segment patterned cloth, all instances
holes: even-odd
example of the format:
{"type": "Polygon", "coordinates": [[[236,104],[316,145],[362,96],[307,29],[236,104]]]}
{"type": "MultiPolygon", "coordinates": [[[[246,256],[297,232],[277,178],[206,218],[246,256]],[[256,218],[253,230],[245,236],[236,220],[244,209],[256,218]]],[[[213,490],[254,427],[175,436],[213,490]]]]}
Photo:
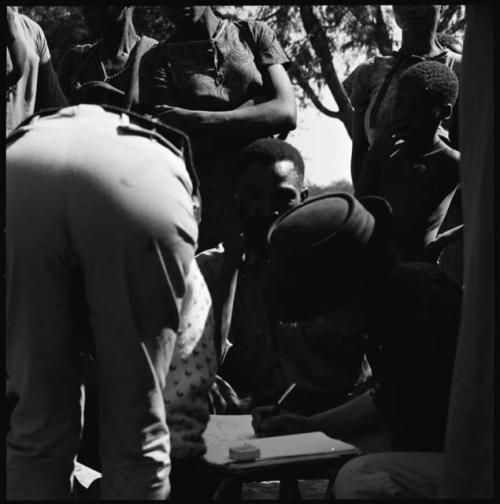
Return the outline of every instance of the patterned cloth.
{"type": "Polygon", "coordinates": [[[183,301],[180,316],[180,325],[173,356],[168,373],[164,393],[167,415],[167,423],[170,431],[171,447],[172,460],[196,457],[206,452],[202,436],[209,418],[208,392],[214,382],[216,371],[216,359],[213,339],[214,323],[210,294],[202,275],[195,261],[193,261],[186,283],[186,291],[183,301]]]}
{"type": "MultiPolygon", "coordinates": [[[[181,41],[175,36],[153,48],[142,58],[140,73],[140,103],[148,105],[163,104],[196,110],[221,111],[234,109],[263,92],[263,69],[274,64],[283,64],[287,69],[289,62],[274,33],[265,23],[257,21],[222,22],[212,40],[198,41],[181,41]]],[[[229,135],[221,141],[206,134],[201,138],[192,135],[193,156],[201,183],[203,214],[200,230],[200,249],[214,246],[235,227],[236,208],[233,199],[235,176],[235,164],[242,151],[248,144],[262,136],[259,132],[246,136],[229,135]]]]}

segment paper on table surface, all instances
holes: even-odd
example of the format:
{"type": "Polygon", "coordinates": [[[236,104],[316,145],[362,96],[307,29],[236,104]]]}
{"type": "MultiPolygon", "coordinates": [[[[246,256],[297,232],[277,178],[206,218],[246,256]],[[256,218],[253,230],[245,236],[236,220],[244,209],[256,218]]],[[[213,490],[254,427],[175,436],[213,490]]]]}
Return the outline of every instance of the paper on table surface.
{"type": "Polygon", "coordinates": [[[241,441],[255,438],[255,433],[251,424],[252,422],[252,415],[211,415],[205,431],[203,437],[207,445],[227,441],[241,441]]]}
{"type": "MultiPolygon", "coordinates": [[[[248,443],[259,448],[261,453],[260,458],[256,461],[277,458],[298,457],[310,455],[318,455],[329,454],[333,452],[340,454],[344,453],[358,451],[354,446],[339,440],[333,439],[320,432],[307,433],[263,438],[254,438],[248,443]]],[[[218,465],[222,465],[235,462],[229,456],[229,448],[235,445],[235,441],[227,440],[216,443],[207,444],[207,451],[204,457],[207,462],[218,465]]]]}

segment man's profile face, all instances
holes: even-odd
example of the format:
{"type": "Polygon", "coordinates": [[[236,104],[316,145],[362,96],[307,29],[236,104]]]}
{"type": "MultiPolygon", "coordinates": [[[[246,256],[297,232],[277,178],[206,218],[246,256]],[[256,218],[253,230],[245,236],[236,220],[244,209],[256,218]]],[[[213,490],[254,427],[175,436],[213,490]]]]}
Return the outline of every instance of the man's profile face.
{"type": "Polygon", "coordinates": [[[266,236],[270,226],[277,217],[289,209],[299,204],[306,197],[306,192],[294,169],[294,162],[287,160],[281,160],[265,165],[259,162],[250,162],[246,168],[240,180],[238,195],[239,205],[239,216],[243,231],[248,242],[252,245],[261,249],[266,247],[266,236]]]}

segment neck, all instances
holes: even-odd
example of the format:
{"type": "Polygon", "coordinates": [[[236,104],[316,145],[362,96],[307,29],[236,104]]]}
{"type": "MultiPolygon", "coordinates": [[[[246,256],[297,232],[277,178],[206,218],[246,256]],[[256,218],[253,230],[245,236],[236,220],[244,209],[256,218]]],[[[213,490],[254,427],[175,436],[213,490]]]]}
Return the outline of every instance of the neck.
{"type": "Polygon", "coordinates": [[[420,56],[434,56],[440,53],[443,49],[438,42],[434,30],[427,32],[403,32],[401,48],[401,52],[407,54],[414,54],[420,56]]]}
{"type": "Polygon", "coordinates": [[[124,53],[129,54],[137,42],[138,37],[133,24],[130,14],[127,12],[123,19],[121,19],[112,25],[107,27],[102,36],[102,46],[103,56],[106,58],[111,58],[124,53]]]}

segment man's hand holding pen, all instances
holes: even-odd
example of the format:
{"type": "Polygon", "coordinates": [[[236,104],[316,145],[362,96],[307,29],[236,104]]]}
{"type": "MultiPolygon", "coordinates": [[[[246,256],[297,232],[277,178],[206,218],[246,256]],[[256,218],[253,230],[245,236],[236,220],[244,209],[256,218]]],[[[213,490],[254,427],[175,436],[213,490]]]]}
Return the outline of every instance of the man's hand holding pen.
{"type": "Polygon", "coordinates": [[[289,387],[274,405],[258,407],[252,410],[252,425],[256,434],[260,437],[264,437],[310,432],[314,430],[311,420],[307,417],[286,412],[281,407],[287,396],[292,392],[296,385],[295,383],[289,387]]]}

